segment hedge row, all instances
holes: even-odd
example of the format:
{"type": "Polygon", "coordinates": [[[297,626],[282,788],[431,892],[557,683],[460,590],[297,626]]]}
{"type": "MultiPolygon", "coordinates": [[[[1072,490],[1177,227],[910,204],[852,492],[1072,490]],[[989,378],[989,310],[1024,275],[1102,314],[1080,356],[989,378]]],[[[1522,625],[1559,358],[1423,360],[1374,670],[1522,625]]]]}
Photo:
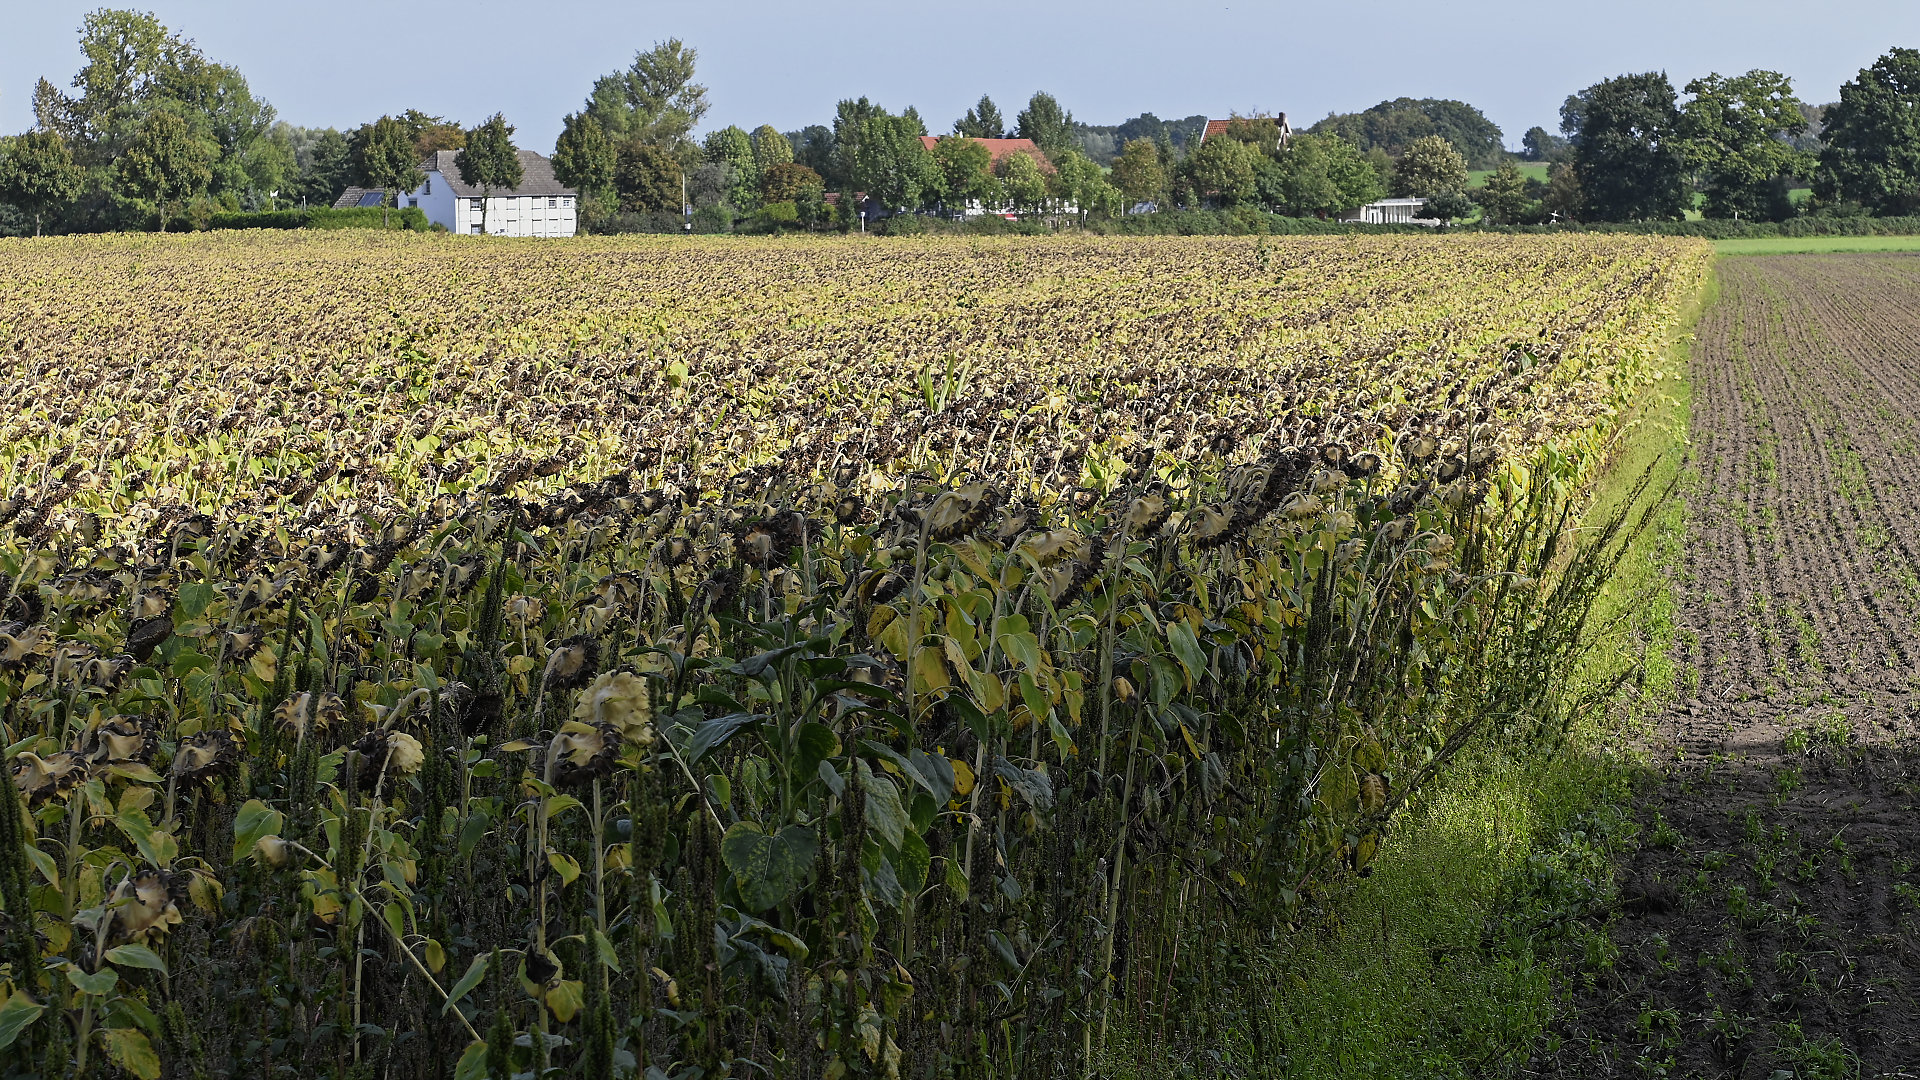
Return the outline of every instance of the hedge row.
{"type": "Polygon", "coordinates": [[[430,228],[425,212],[416,207],[389,209],[358,207],[341,209],[310,207],[278,211],[220,212],[211,216],[209,229],[334,229],[355,228],[390,229],[423,232],[430,228]]]}

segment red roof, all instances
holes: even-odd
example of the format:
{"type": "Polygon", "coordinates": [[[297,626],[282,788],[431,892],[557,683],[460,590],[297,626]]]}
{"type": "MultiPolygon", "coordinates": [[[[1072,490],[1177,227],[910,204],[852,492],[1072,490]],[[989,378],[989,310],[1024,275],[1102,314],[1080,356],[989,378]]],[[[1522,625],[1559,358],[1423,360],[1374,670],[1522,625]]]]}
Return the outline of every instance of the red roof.
{"type": "MultiPolygon", "coordinates": [[[[1050,173],[1057,171],[1044,154],[1031,139],[1023,138],[995,139],[975,138],[971,140],[985,146],[990,153],[992,166],[996,168],[1005,157],[1017,153],[1024,153],[1034,158],[1042,171],[1050,173]]],[[[936,136],[922,136],[921,140],[929,151],[934,150],[940,139],[936,136]]]]}
{"type": "Polygon", "coordinates": [[[1208,119],[1202,138],[1203,143],[1206,137],[1225,134],[1229,125],[1232,121],[1228,120],[1208,119]]]}

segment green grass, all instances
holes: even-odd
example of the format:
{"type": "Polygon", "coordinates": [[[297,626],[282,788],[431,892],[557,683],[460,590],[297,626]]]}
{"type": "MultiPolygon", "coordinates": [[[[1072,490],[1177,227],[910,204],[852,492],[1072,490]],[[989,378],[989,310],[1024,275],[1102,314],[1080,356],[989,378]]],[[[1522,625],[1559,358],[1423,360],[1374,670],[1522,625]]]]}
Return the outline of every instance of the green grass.
{"type": "MultiPolygon", "coordinates": [[[[1595,632],[1581,678],[1604,681],[1630,671],[1638,691],[1615,715],[1582,717],[1556,754],[1485,746],[1421,796],[1396,824],[1369,875],[1332,903],[1326,920],[1290,939],[1277,958],[1276,1041],[1285,1051],[1273,1074],[1291,1077],[1472,1077],[1495,1075],[1524,1063],[1565,1001],[1561,964],[1577,956],[1589,967],[1604,966],[1613,944],[1581,917],[1606,900],[1615,854],[1639,840],[1629,815],[1633,781],[1645,767],[1623,735],[1675,694],[1683,678],[1670,656],[1677,625],[1669,581],[1684,539],[1684,505],[1675,498],[1660,506],[1594,612],[1595,632]]],[[[1642,500],[1686,479],[1680,472],[1691,406],[1687,369],[1694,322],[1714,292],[1711,282],[1675,330],[1663,372],[1621,434],[1612,463],[1593,493],[1589,523],[1617,513],[1639,490],[1642,500]]]]}
{"type": "MultiPolygon", "coordinates": [[[[1536,179],[1543,183],[1548,181],[1548,164],[1543,162],[1516,162],[1523,174],[1530,179],[1536,179]]],[[[1468,189],[1483,187],[1495,170],[1471,170],[1468,174],[1468,189]]]]}
{"type": "Polygon", "coordinates": [[[1826,237],[1792,237],[1732,239],[1715,241],[1716,252],[1722,255],[1761,255],[1807,253],[1920,251],[1920,236],[1830,236],[1826,237]]]}

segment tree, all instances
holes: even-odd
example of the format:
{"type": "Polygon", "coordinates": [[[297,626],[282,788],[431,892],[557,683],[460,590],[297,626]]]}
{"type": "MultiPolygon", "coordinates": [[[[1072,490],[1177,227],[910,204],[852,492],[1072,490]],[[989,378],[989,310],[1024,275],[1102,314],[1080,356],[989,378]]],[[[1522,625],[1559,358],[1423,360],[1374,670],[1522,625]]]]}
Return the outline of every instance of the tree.
{"type": "Polygon", "coordinates": [[[765,203],[786,202],[798,202],[808,189],[823,190],[823,181],[818,173],[807,166],[791,162],[770,165],[763,174],[761,196],[765,203]]]}
{"type": "Polygon", "coordinates": [[[336,129],[328,128],[316,133],[304,128],[294,141],[297,176],[292,194],[308,202],[323,206],[331,205],[351,182],[354,165],[347,138],[336,129]]]}
{"type": "Polygon", "coordinates": [[[1591,86],[1563,105],[1563,127],[1573,147],[1573,161],[1588,216],[1601,221],[1674,220],[1682,218],[1686,204],[1684,143],[1679,134],[1680,117],[1674,89],[1664,73],[1622,75],[1591,86]]]}
{"type": "Polygon", "coordinates": [[[954,124],[953,134],[976,138],[997,139],[1006,137],[1006,126],[1001,111],[988,95],[983,95],[979,102],[954,124]]]}
{"type": "Polygon", "coordinates": [[[523,180],[523,169],[516,149],[511,140],[514,128],[506,123],[499,112],[466,133],[465,146],[456,154],[455,165],[464,183],[482,188],[482,235],[488,235],[487,216],[494,188],[514,189],[523,180]]]}
{"type": "Polygon", "coordinates": [[[986,146],[974,137],[957,135],[939,138],[933,151],[934,160],[942,178],[942,196],[949,206],[963,207],[973,201],[989,207],[999,204],[1003,196],[1000,184],[993,174],[993,158],[986,146]]]}
{"type": "Polygon", "coordinates": [[[1053,96],[1044,92],[1036,92],[1025,109],[1017,115],[1017,128],[1019,137],[1030,139],[1043,151],[1050,154],[1071,147],[1074,126],[1071,113],[1065,111],[1053,96]]]}
{"type": "Polygon", "coordinates": [[[1464,102],[1446,99],[1413,99],[1404,97],[1380,103],[1358,114],[1331,114],[1308,129],[1313,134],[1336,134],[1363,151],[1380,149],[1395,157],[1402,156],[1416,139],[1436,135],[1448,141],[1473,167],[1492,168],[1506,154],[1502,130],[1477,109],[1464,102]]]}
{"type": "Polygon", "coordinates": [[[1548,187],[1542,201],[1542,209],[1559,221],[1579,221],[1585,213],[1585,201],[1578,174],[1572,163],[1557,163],[1550,167],[1548,187]]]}
{"type": "Polygon", "coordinates": [[[1151,202],[1158,202],[1164,198],[1168,180],[1167,170],[1162,163],[1158,149],[1150,138],[1137,138],[1127,142],[1122,152],[1113,165],[1112,172],[1113,180],[1130,205],[1151,202]]]}
{"type": "Polygon", "coordinates": [[[1197,195],[1215,200],[1221,205],[1231,207],[1256,195],[1254,164],[1258,155],[1247,145],[1236,140],[1224,138],[1205,139],[1181,164],[1197,195]]]}
{"type": "Polygon", "coordinates": [[[683,171],[680,161],[664,148],[640,140],[632,140],[620,147],[617,155],[614,182],[621,210],[640,213],[681,212],[683,171]]]}
{"type": "Polygon", "coordinates": [[[588,113],[574,113],[564,118],[562,132],[556,142],[552,164],[556,179],[579,190],[584,198],[597,198],[613,191],[617,158],[614,145],[598,122],[588,113]]]}
{"type": "Polygon", "coordinates": [[[1024,212],[1038,211],[1048,196],[1046,175],[1032,155],[1025,153],[1010,153],[1001,159],[996,168],[997,177],[1008,199],[1016,210],[1024,212]]]}
{"type": "Polygon", "coordinates": [[[766,170],[776,165],[790,163],[795,160],[794,145],[788,138],[771,125],[763,124],[754,130],[751,136],[754,166],[764,176],[766,170]]]}
{"type": "Polygon", "coordinates": [[[942,184],[942,178],[933,156],[921,141],[922,127],[916,118],[907,116],[893,117],[875,106],[874,114],[859,122],[853,144],[855,151],[850,178],[854,189],[862,190],[889,210],[913,208],[938,199],[942,184]]]}
{"type": "Polygon", "coordinates": [[[1460,153],[1443,137],[1434,135],[1422,137],[1411,142],[1395,164],[1391,185],[1394,196],[1402,197],[1424,197],[1443,190],[1463,190],[1468,182],[1467,163],[1460,153]]]}
{"type": "Polygon", "coordinates": [[[1049,194],[1060,203],[1075,207],[1083,220],[1091,214],[1109,215],[1122,207],[1122,196],[1107,178],[1103,169],[1076,149],[1065,149],[1051,159],[1055,171],[1046,177],[1049,194]]]}
{"type": "Polygon", "coordinates": [[[143,123],[117,165],[121,185],[133,196],[155,204],[159,210],[160,231],[164,232],[171,207],[204,191],[212,178],[211,158],[206,146],[194,137],[185,121],[171,112],[155,111],[143,123]]]}
{"type": "Polygon", "coordinates": [[[1526,160],[1538,162],[1556,162],[1566,160],[1570,155],[1570,146],[1566,138],[1550,133],[1543,127],[1535,125],[1523,135],[1521,156],[1526,160]]]}
{"type": "Polygon", "coordinates": [[[1470,215],[1474,207],[1474,202],[1465,192],[1458,189],[1446,188],[1433,193],[1424,200],[1422,210],[1427,217],[1437,219],[1444,225],[1470,215]]]}
{"type": "Polygon", "coordinates": [[[83,173],[75,164],[65,142],[56,131],[36,128],[10,140],[0,161],[0,201],[11,203],[33,216],[36,237],[41,235],[44,214],[49,208],[72,199],[80,190],[83,173]]]}
{"type": "Polygon", "coordinates": [[[1840,102],[1825,109],[1819,166],[1814,185],[1815,195],[1824,202],[1852,201],[1881,216],[1920,214],[1920,50],[1895,47],[1841,88],[1840,102]]]}
{"type": "Polygon", "coordinates": [[[1795,150],[1789,139],[1806,129],[1806,120],[1787,76],[1775,72],[1756,70],[1732,78],[1713,74],[1689,82],[1685,88],[1690,97],[1681,110],[1680,134],[1687,163],[1704,174],[1707,217],[1781,220],[1795,211],[1787,196],[1787,177],[1810,173],[1811,158],[1795,150]]]}
{"type": "Polygon", "coordinates": [[[1316,216],[1348,211],[1382,197],[1385,188],[1375,167],[1357,149],[1336,135],[1296,134],[1284,149],[1271,156],[1263,155],[1256,160],[1256,188],[1261,201],[1294,216],[1316,216]]]}
{"type": "Polygon", "coordinates": [[[425,113],[416,109],[408,109],[396,118],[413,142],[416,161],[425,161],[438,151],[445,149],[458,150],[465,146],[465,131],[457,121],[425,113]]]}
{"type": "Polygon", "coordinates": [[[674,37],[637,54],[630,68],[598,78],[584,108],[617,145],[635,139],[656,144],[678,154],[690,148],[690,133],[709,110],[705,87],[693,82],[698,52],[674,37]]]}
{"type": "Polygon", "coordinates": [[[1478,200],[1489,223],[1500,224],[1513,224],[1520,220],[1527,206],[1527,179],[1516,163],[1510,160],[1504,162],[1488,177],[1478,200]]]}
{"type": "Polygon", "coordinates": [[[730,171],[729,186],[725,196],[727,203],[738,210],[745,211],[751,209],[760,187],[760,175],[751,138],[745,131],[737,126],[729,126],[708,134],[703,144],[703,154],[707,162],[727,165],[730,171]]]}
{"type": "MultiPolygon", "coordinates": [[[[382,190],[382,209],[389,208],[397,201],[398,192],[415,190],[426,179],[420,167],[420,159],[414,155],[414,141],[402,123],[391,116],[383,116],[366,129],[366,133],[355,148],[354,170],[362,186],[382,190]]],[[[383,212],[383,228],[390,224],[390,215],[383,212]]]]}
{"type": "Polygon", "coordinates": [[[832,170],[835,157],[835,138],[833,129],[825,125],[808,125],[797,132],[788,133],[787,137],[795,150],[794,161],[810,168],[826,178],[832,170]]]}
{"type": "Polygon", "coordinates": [[[832,127],[832,152],[826,168],[818,170],[836,190],[850,191],[853,184],[856,163],[859,158],[863,124],[870,119],[886,115],[886,111],[863,96],[857,100],[843,99],[836,105],[836,114],[832,127]]]}

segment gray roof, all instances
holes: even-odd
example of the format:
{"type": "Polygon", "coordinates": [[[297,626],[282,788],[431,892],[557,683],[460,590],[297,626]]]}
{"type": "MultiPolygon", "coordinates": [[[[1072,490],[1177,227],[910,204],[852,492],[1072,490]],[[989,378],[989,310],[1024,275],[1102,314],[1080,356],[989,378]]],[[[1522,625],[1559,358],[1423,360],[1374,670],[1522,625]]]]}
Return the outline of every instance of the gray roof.
{"type": "Polygon", "coordinates": [[[379,206],[384,204],[385,194],[384,189],[371,189],[350,185],[332,205],[336,209],[345,209],[363,206],[379,206]]]}
{"type": "MultiPolygon", "coordinates": [[[[523,180],[519,186],[511,191],[496,189],[490,193],[496,197],[524,195],[575,195],[577,190],[562,184],[554,175],[551,162],[548,158],[535,152],[523,149],[517,151],[523,174],[523,180]]],[[[422,164],[423,170],[440,172],[454,196],[465,198],[478,197],[483,194],[481,187],[464,183],[455,162],[458,150],[439,150],[422,164]]]]}

